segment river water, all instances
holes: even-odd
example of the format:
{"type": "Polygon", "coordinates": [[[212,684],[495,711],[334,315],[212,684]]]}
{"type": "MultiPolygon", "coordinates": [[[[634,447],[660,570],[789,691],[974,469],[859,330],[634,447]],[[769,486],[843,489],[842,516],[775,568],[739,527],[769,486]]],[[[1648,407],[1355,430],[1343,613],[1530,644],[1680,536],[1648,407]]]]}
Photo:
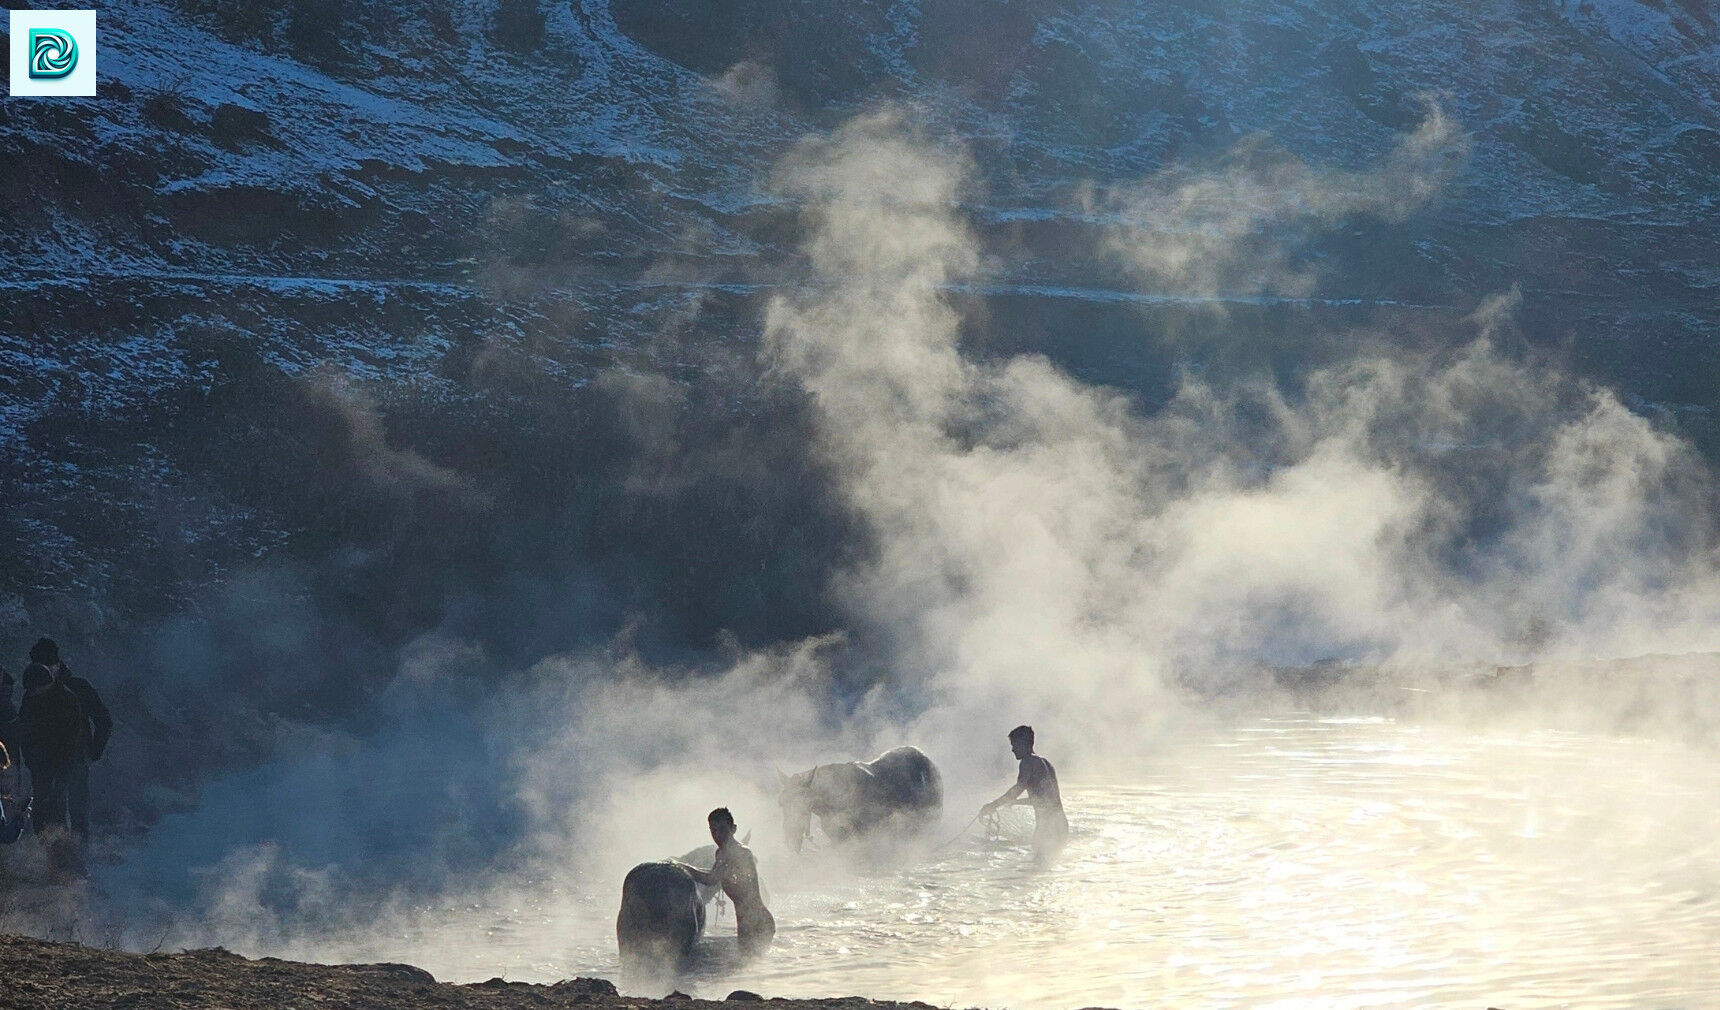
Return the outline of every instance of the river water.
{"type": "MultiPolygon", "coordinates": [[[[993,839],[980,829],[910,865],[856,870],[824,853],[762,862],[780,932],[768,956],[749,966],[731,964],[733,917],[714,917],[698,968],[677,983],[680,990],[710,998],[741,987],[770,996],[856,995],[953,1005],[1065,1010],[1093,1005],[1287,1008],[1410,1007],[1714,1007],[1720,1002],[1720,760],[1708,751],[1658,741],[1543,731],[1459,731],[1391,722],[1307,717],[1250,722],[1143,766],[1127,781],[1065,781],[1072,842],[1054,867],[1034,869],[1018,822],[993,839]]],[[[539,905],[461,910],[462,931],[402,939],[409,955],[444,979],[552,980],[576,974],[616,976],[613,893],[547,894],[539,905]]]]}

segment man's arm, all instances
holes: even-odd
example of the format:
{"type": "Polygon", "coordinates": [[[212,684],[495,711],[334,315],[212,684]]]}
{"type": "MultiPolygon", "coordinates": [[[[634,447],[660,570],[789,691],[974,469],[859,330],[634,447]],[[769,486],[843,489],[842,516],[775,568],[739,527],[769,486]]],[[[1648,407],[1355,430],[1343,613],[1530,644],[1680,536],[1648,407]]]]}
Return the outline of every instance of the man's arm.
{"type": "Polygon", "coordinates": [[[982,813],[990,813],[1002,806],[1007,805],[1021,796],[1026,789],[1024,784],[1018,782],[1005,791],[999,798],[986,804],[982,808],[982,813]]]}
{"type": "Polygon", "coordinates": [[[694,865],[678,859],[672,859],[668,861],[686,870],[699,885],[710,887],[720,886],[723,864],[724,862],[720,850],[710,870],[702,869],[694,865]]]}
{"type": "Polygon", "coordinates": [[[1020,762],[1017,781],[997,799],[982,807],[982,814],[992,813],[998,808],[1016,801],[1025,803],[1029,801],[1017,799],[1030,789],[1036,769],[1032,755],[1020,762]]]}

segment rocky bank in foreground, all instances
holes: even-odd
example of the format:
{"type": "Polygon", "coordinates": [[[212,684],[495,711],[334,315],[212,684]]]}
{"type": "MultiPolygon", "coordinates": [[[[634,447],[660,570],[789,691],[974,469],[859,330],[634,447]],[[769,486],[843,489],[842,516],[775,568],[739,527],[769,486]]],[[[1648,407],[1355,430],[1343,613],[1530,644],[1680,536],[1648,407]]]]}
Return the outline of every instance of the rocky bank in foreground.
{"type": "MultiPolygon", "coordinates": [[[[220,948],[142,955],[0,934],[0,1010],[41,1010],[51,1008],[158,1010],[294,1010],[305,1008],[352,1010],[459,1010],[580,1007],[586,1010],[641,1010],[666,1005],[682,1010],[702,1010],[713,1007],[752,1007],[761,1000],[749,993],[735,993],[725,1001],[624,997],[608,980],[580,978],[544,985],[494,980],[470,985],[439,983],[427,971],[403,964],[321,965],[270,959],[251,960],[220,948]]],[[[887,1002],[850,997],[835,999],[766,999],[772,1010],[855,1010],[862,1008],[934,1010],[929,1004],[887,1002]]]]}

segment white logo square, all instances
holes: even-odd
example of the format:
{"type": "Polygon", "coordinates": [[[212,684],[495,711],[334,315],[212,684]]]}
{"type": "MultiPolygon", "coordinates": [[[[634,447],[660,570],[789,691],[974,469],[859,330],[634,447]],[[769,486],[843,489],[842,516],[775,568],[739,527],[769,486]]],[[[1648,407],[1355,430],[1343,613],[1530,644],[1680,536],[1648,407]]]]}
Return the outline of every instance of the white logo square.
{"type": "Polygon", "coordinates": [[[14,96],[94,96],[96,92],[97,45],[96,11],[11,10],[10,15],[10,93],[14,96]]]}

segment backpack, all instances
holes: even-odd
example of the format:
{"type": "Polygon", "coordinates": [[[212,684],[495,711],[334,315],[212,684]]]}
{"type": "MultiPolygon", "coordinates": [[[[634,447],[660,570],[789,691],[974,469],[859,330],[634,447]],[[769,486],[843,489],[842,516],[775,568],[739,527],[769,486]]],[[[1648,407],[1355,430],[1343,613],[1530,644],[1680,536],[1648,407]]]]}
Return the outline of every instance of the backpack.
{"type": "Polygon", "coordinates": [[[23,748],[28,764],[63,764],[86,754],[87,721],[81,704],[75,694],[61,682],[57,681],[44,689],[26,697],[20,713],[23,748]]]}

